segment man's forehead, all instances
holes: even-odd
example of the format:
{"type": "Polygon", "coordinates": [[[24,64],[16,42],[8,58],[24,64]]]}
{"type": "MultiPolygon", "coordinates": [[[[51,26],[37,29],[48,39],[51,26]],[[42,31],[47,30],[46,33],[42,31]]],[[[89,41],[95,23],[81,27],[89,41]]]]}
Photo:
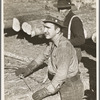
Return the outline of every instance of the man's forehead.
{"type": "Polygon", "coordinates": [[[45,24],[44,22],[44,27],[50,27],[55,26],[53,23],[47,22],[45,24]]]}

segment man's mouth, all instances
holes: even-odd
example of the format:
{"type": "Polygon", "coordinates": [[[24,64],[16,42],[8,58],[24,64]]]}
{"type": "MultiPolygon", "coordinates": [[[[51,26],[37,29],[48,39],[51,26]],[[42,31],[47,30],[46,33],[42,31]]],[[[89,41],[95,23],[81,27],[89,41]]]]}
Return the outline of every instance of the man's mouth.
{"type": "Polygon", "coordinates": [[[46,33],[45,33],[46,36],[50,34],[46,33]]]}

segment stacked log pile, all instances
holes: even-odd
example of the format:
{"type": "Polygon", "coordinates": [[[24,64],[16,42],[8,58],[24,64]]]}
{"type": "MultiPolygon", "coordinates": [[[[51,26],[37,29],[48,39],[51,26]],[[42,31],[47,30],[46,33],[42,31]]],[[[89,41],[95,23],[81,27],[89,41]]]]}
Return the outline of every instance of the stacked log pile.
{"type": "MultiPolygon", "coordinates": [[[[28,2],[26,6],[26,2],[22,0],[18,0],[15,2],[13,0],[11,1],[7,1],[5,0],[4,5],[4,26],[5,30],[7,28],[13,28],[13,31],[14,29],[17,33],[18,32],[22,29],[22,25],[24,22],[28,23],[29,28],[32,29],[30,28],[34,29],[33,26],[34,25],[30,25],[36,21],[33,20],[39,20],[44,19],[46,15],[49,12],[47,11],[51,12],[52,12],[52,11],[56,13],[57,11],[56,7],[55,9],[51,9],[53,8],[53,4],[58,2],[56,1],[58,0],[49,0],[48,2],[45,0],[41,2],[44,2],[44,4],[37,0],[33,0],[34,2],[34,3],[30,3],[29,4],[30,0],[26,1],[28,2]],[[49,10],[45,8],[45,5],[49,5],[47,6],[52,8],[49,8],[49,10]],[[17,6],[19,7],[17,8],[13,7],[17,5],[17,6]],[[18,5],[16,4],[20,2],[20,4],[18,4],[18,5]],[[36,3],[39,2],[38,5],[36,3]],[[28,6],[32,5],[31,6],[31,7],[28,6]],[[21,9],[18,9],[20,8],[21,6],[21,9]],[[12,3],[13,1],[14,3],[12,3]]],[[[95,26],[94,21],[96,21],[96,19],[92,19],[92,14],[90,19],[90,14],[87,19],[86,16],[85,18],[86,14],[85,16],[86,12],[83,16],[83,14],[78,15],[82,17],[83,23],[84,24],[86,31],[87,29],[87,33],[90,35],[88,37],[90,38],[94,34],[96,30],[95,26]],[[94,25],[94,27],[93,31],[91,31],[91,27],[93,27],[90,25],[94,25]],[[92,23],[88,23],[90,22],[85,20],[93,20],[93,22],[92,23]]],[[[95,3],[96,5],[96,1],[94,0],[72,0],[72,4],[73,2],[75,5],[75,1],[77,3],[92,4],[95,3]]],[[[23,31],[30,34],[30,30],[29,32],[23,31]]],[[[97,15],[94,13],[93,11],[94,15],[97,15]]],[[[33,33],[34,35],[34,30],[33,33]]],[[[41,21],[40,22],[41,24],[41,21]]]]}

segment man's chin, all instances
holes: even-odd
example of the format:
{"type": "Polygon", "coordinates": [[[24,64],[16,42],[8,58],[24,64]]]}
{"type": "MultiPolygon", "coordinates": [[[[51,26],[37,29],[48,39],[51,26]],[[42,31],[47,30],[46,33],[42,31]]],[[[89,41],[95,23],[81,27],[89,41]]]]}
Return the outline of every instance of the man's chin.
{"type": "Polygon", "coordinates": [[[50,37],[48,36],[46,36],[46,39],[50,39],[50,37]]]}

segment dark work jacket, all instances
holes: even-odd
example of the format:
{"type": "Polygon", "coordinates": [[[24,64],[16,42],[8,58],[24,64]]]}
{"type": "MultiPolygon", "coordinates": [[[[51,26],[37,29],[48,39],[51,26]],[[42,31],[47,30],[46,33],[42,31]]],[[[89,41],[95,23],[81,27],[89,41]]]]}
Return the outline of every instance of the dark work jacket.
{"type": "MultiPolygon", "coordinates": [[[[71,39],[69,40],[72,44],[74,47],[79,47],[83,44],[85,43],[85,39],[83,27],[82,21],[78,18],[80,17],[76,17],[74,18],[73,18],[71,26],[71,39]]],[[[64,34],[64,35],[67,39],[68,35],[68,28],[69,23],[72,16],[75,15],[72,11],[71,9],[69,12],[65,17],[64,21],[64,25],[67,26],[67,28],[65,28],[62,30],[64,34]]]]}

